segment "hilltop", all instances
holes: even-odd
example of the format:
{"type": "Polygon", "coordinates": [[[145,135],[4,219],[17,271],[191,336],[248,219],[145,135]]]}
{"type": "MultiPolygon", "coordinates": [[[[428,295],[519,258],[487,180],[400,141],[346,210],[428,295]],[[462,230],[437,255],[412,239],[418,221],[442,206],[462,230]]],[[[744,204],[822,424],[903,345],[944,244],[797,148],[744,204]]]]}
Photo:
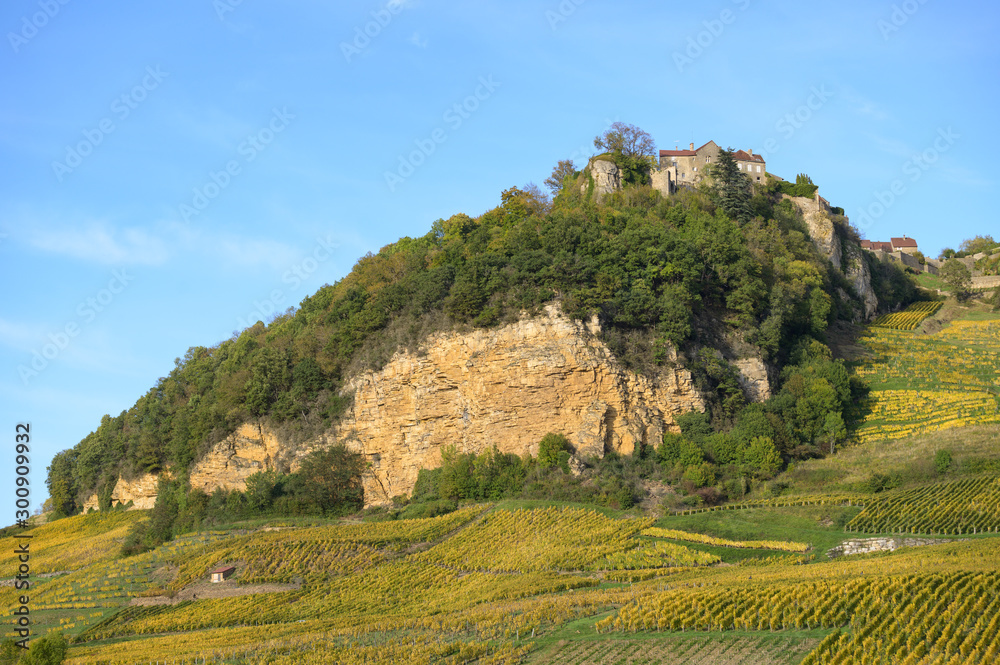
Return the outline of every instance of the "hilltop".
{"type": "MultiPolygon", "coordinates": [[[[361,259],[347,277],[304,299],[300,306],[212,347],[192,347],[169,374],[120,416],[105,416],[92,434],[53,460],[48,481],[56,516],[126,504],[149,509],[159,502],[164,515],[156,537],[137,535],[148,546],[171,534],[221,517],[262,510],[296,514],[351,510],[353,500],[384,507],[415,497],[450,499],[515,495],[542,455],[540,443],[547,434],[560,437],[550,459],[586,478],[607,453],[639,461],[656,456],[675,461],[667,482],[725,488],[711,500],[741,497],[754,479],[766,479],[791,460],[815,456],[849,436],[848,405],[860,391],[824,343],[830,326],[862,321],[913,301],[918,291],[899,267],[871,258],[840,209],[828,205],[805,175],[795,187],[773,176],[754,183],[741,171],[725,170],[727,151],[715,153],[717,176],[679,184],[665,194],[650,184],[665,169],[610,153],[622,174],[617,190],[595,193],[591,162],[582,172],[557,166],[554,201],[534,187],[506,189],[498,206],[474,218],[463,214],[436,221],[424,236],[405,238],[361,259]],[[433,477],[419,484],[422,471],[441,466],[473,464],[475,455],[491,457],[491,489],[440,491],[433,477]],[[341,445],[337,465],[349,471],[340,479],[304,477],[301,464],[341,445]],[[670,450],[684,429],[680,453],[670,450]]],[[[650,496],[643,470],[607,475],[609,485],[583,492],[617,508],[650,496]]]]}
{"type": "MultiPolygon", "coordinates": [[[[98,459],[101,510],[0,532],[0,546],[13,550],[30,535],[33,577],[30,604],[35,634],[68,639],[68,664],[89,665],[171,659],[188,663],[396,662],[491,663],[627,662],[637,656],[676,663],[989,662],[997,658],[998,533],[1000,529],[1000,363],[995,356],[1000,314],[976,298],[923,300],[907,273],[862,251],[845,219],[820,199],[757,188],[752,201],[765,213],[740,222],[720,210],[712,183],[681,189],[668,197],[639,183],[608,193],[595,203],[585,171],[567,172],[554,202],[520,189],[504,191],[501,206],[477,218],[457,217],[363,259],[347,279],[308,298],[301,308],[211,349],[194,352],[138,404],[63,455],[49,483],[78,481],[98,459]],[[372,482],[391,460],[370,461],[344,446],[318,446],[286,470],[267,468],[286,450],[387,415],[395,422],[465,422],[441,412],[449,394],[471,394],[455,376],[486,376],[485,368],[506,366],[526,408],[521,423],[483,417],[481,431],[529,431],[526,454],[442,444],[438,466],[422,466],[408,496],[358,512],[372,482]],[[571,386],[576,400],[593,384],[629,403],[604,402],[593,440],[553,427],[563,415],[544,406],[571,386]],[[228,403],[235,433],[219,425],[202,458],[172,458],[204,407],[228,403]],[[192,487],[218,450],[230,448],[229,463],[256,450],[259,465],[222,467],[245,485],[208,494],[192,487]],[[345,358],[330,350],[375,311],[366,308],[396,292],[400,305],[345,358]],[[858,260],[881,295],[874,322],[843,268],[858,260]],[[410,309],[434,270],[446,270],[452,281],[428,310],[410,309]],[[169,441],[159,466],[121,482],[138,449],[154,452],[169,441]],[[394,389],[422,386],[420,409],[387,413],[394,389]],[[460,317],[454,302],[481,277],[496,288],[460,317]],[[152,498],[145,511],[107,505],[124,491],[152,498]],[[288,361],[286,383],[254,392],[273,372],[275,358],[288,361]],[[277,406],[292,397],[304,400],[301,430],[277,406]],[[757,358],[766,370],[758,382],[747,381],[739,360],[757,358]],[[669,303],[686,292],[681,329],[669,303]],[[760,288],[769,297],[744,301],[739,287],[760,288]],[[123,464],[113,465],[101,446],[123,451],[123,464]],[[231,570],[231,578],[213,585],[210,571],[231,570]]],[[[79,483],[62,508],[75,508],[90,488],[79,483]]],[[[12,607],[19,607],[10,585],[0,595],[12,607]]]]}

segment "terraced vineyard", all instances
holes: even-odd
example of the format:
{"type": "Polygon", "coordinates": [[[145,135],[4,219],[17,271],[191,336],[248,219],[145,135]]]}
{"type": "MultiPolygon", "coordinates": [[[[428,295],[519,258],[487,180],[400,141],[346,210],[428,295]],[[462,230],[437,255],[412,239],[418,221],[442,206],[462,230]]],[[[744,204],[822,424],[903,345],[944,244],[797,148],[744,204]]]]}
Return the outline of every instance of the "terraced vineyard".
{"type": "MultiPolygon", "coordinates": [[[[878,558],[806,558],[800,553],[809,543],[758,539],[737,540],[673,529],[650,518],[616,518],[581,508],[504,509],[476,505],[450,515],[424,520],[190,535],[132,559],[118,560],[112,548],[78,570],[36,583],[38,630],[62,630],[77,636],[67,663],[87,665],[160,661],[232,663],[420,663],[637,662],[636,657],[682,663],[892,662],[923,647],[926,658],[948,662],[986,662],[996,654],[1000,555],[995,537],[903,550],[878,558]],[[182,601],[165,597],[155,606],[129,605],[132,598],[186,588],[223,560],[238,563],[238,573],[224,587],[238,592],[241,583],[301,580],[301,586],[280,591],[182,601]],[[763,547],[758,557],[719,567],[719,557],[672,541],[732,550],[763,547]]],[[[999,482],[984,477],[865,497],[865,510],[848,529],[900,530],[908,523],[982,528],[997,517],[999,482]],[[969,519],[960,519],[962,501],[969,519]]],[[[101,516],[72,517],[35,530],[42,536],[96,531],[101,516]]]]}
{"type": "Polygon", "coordinates": [[[872,391],[866,404],[862,405],[864,419],[855,436],[860,441],[900,438],[963,426],[1000,423],[1000,320],[958,321],[931,335],[873,327],[861,340],[870,357],[856,368],[856,374],[869,382],[872,391]]]}
{"type": "Polygon", "coordinates": [[[904,311],[884,315],[876,319],[872,325],[876,327],[881,327],[899,330],[912,330],[918,327],[923,320],[937,312],[942,306],[944,302],[938,301],[934,302],[927,301],[910,304],[904,311]]]}
{"type": "Polygon", "coordinates": [[[866,502],[864,510],[847,525],[848,530],[866,533],[896,532],[920,534],[973,534],[1000,531],[1000,478],[988,476],[982,478],[935,484],[910,490],[889,492],[875,496],[866,502]]]}

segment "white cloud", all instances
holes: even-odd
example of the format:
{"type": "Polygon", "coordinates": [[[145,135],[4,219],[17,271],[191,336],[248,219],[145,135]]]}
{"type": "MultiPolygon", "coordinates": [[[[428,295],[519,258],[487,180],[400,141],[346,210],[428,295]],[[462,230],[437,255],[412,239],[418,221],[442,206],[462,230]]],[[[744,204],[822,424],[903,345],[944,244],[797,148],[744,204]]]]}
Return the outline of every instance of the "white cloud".
{"type": "Polygon", "coordinates": [[[410,44],[419,48],[427,48],[428,44],[428,40],[420,36],[419,32],[414,32],[408,41],[410,44]]]}
{"type": "Polygon", "coordinates": [[[67,256],[104,265],[161,265],[169,258],[168,246],[162,239],[139,228],[118,229],[105,221],[91,221],[78,226],[54,226],[35,225],[26,229],[24,235],[27,244],[43,252],[67,256]]]}

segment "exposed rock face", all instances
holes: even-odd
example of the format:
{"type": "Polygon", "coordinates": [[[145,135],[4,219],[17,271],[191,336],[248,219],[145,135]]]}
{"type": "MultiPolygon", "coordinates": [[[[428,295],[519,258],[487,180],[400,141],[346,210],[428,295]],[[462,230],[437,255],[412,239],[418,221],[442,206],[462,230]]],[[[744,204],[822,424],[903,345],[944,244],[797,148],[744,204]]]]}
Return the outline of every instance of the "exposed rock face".
{"type": "MultiPolygon", "coordinates": [[[[594,183],[594,190],[593,194],[595,201],[599,201],[603,197],[608,194],[622,189],[620,173],[619,168],[612,162],[605,159],[592,159],[588,166],[589,171],[594,183]]],[[[589,183],[586,180],[581,186],[581,193],[586,193],[589,183]]]]}
{"type": "Polygon", "coordinates": [[[838,270],[842,270],[842,249],[839,237],[835,232],[831,209],[824,199],[817,194],[812,200],[806,197],[792,197],[784,194],[781,198],[787,198],[801,211],[812,241],[817,248],[838,270]]]}
{"type": "Polygon", "coordinates": [[[863,250],[859,246],[849,242],[844,247],[835,229],[832,210],[829,205],[817,192],[814,198],[781,196],[788,199],[801,211],[813,243],[820,252],[830,260],[832,264],[848,278],[861,300],[865,320],[871,320],[877,312],[878,300],[871,286],[871,274],[862,254],[863,250]]]}
{"type": "Polygon", "coordinates": [[[686,369],[666,369],[654,380],[620,369],[607,347],[597,338],[598,325],[572,321],[550,305],[544,315],[495,330],[478,330],[468,334],[440,334],[430,339],[420,354],[399,354],[381,371],[367,373],[354,379],[355,403],[338,428],[338,437],[366,455],[373,466],[364,491],[369,504],[385,504],[395,495],[411,492],[419,469],[438,466],[442,447],[453,444],[461,451],[481,451],[495,445],[502,453],[537,454],[539,441],[549,431],[566,435],[580,454],[602,456],[607,449],[627,453],[644,443],[655,445],[666,429],[675,429],[674,415],[706,408],[686,369]]]}
{"type": "MultiPolygon", "coordinates": [[[[112,505],[133,503],[132,509],[141,510],[152,509],[155,504],[158,494],[158,475],[149,473],[132,480],[128,480],[124,478],[119,478],[112,493],[111,501],[112,505]]],[[[90,508],[99,509],[98,495],[95,493],[84,502],[83,512],[87,512],[90,508]]]]}
{"type": "MultiPolygon", "coordinates": [[[[477,330],[467,334],[443,333],[430,337],[418,353],[399,353],[381,370],[356,376],[347,388],[355,391],[353,405],[335,428],[294,449],[264,425],[248,423],[212,448],[190,471],[191,487],[210,493],[217,488],[243,490],[248,476],[270,468],[284,472],[296,469],[296,458],[327,442],[340,441],[364,454],[372,466],[364,481],[367,505],[388,504],[395,495],[411,493],[419,470],[439,466],[443,446],[453,445],[463,452],[479,452],[496,445],[500,452],[537,455],[539,440],[549,432],[566,434],[579,456],[602,456],[609,449],[628,454],[640,445],[657,445],[665,430],[677,431],[674,418],[681,413],[705,410],[705,403],[693,385],[689,371],[667,366],[653,379],[620,368],[609,349],[598,339],[599,323],[572,321],[555,306],[548,306],[543,315],[493,330],[477,330]]],[[[122,501],[134,500],[137,507],[151,507],[155,501],[155,475],[130,483],[121,480],[115,491],[122,501]]]]}
{"type": "Polygon", "coordinates": [[[871,274],[867,263],[862,253],[865,251],[858,246],[850,244],[845,248],[844,273],[861,299],[864,310],[864,320],[871,320],[876,314],[878,307],[878,299],[871,286],[871,274]]]}
{"type": "Polygon", "coordinates": [[[200,489],[210,494],[215,488],[244,490],[246,478],[259,471],[272,470],[288,471],[291,467],[288,457],[291,453],[275,434],[262,425],[247,423],[242,425],[231,435],[214,446],[209,453],[196,464],[190,474],[191,489],[200,489]]]}
{"type": "Polygon", "coordinates": [[[761,358],[743,358],[730,362],[738,371],[737,378],[746,396],[750,401],[759,402],[767,400],[772,394],[767,366],[761,358]]]}

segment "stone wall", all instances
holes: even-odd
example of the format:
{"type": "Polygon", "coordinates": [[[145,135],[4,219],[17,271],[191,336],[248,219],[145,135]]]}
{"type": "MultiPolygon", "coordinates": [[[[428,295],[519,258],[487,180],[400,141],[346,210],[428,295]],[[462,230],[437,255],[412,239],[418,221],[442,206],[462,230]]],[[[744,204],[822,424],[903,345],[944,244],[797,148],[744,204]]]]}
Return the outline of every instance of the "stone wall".
{"type": "Polygon", "coordinates": [[[826,556],[833,558],[852,555],[886,551],[892,552],[901,547],[916,547],[956,542],[956,539],[932,539],[909,537],[881,537],[879,538],[855,539],[846,541],[828,551],[826,556]]]}
{"type": "Polygon", "coordinates": [[[1000,276],[978,276],[972,278],[972,287],[977,289],[982,288],[987,288],[985,289],[1000,287],[1000,276]]]}

